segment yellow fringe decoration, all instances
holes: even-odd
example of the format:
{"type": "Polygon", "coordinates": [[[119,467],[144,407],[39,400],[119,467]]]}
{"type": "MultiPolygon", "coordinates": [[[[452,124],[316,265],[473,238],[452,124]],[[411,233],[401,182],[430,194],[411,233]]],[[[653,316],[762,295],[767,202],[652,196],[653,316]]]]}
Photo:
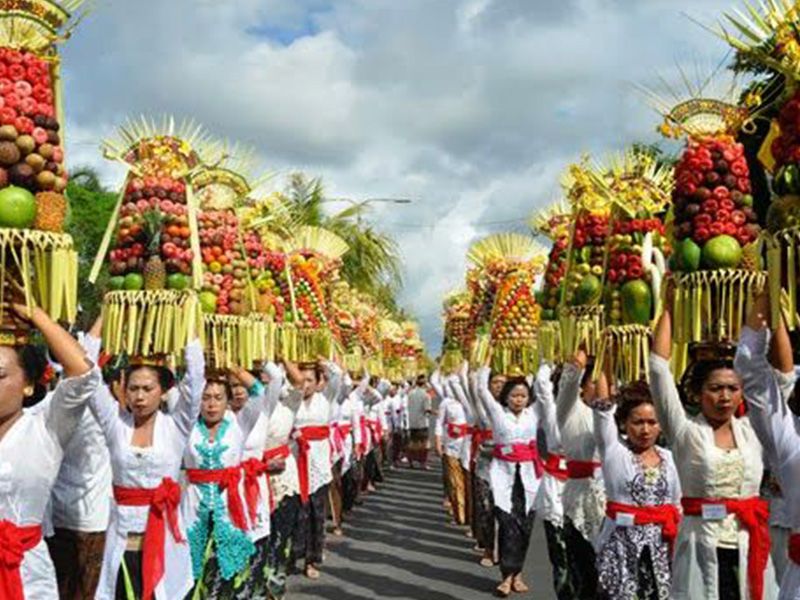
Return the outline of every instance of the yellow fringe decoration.
{"type": "Polygon", "coordinates": [[[372,376],[382,377],[384,373],[384,369],[382,357],[378,354],[369,356],[366,361],[366,368],[369,374],[372,376]]]}
{"type": "Polygon", "coordinates": [[[597,356],[598,344],[603,329],[604,315],[604,307],[600,305],[586,306],[578,306],[562,307],[560,314],[561,345],[562,353],[565,358],[573,356],[581,346],[584,346],[588,355],[597,356]]]}
{"type": "Polygon", "coordinates": [[[342,362],[345,368],[348,372],[357,374],[360,376],[364,369],[365,362],[360,348],[356,348],[351,352],[345,353],[342,357],[342,362]]]}
{"type": "Polygon", "coordinates": [[[530,339],[501,341],[492,343],[490,365],[493,373],[499,373],[511,377],[526,376],[537,372],[540,358],[536,338],[528,338],[530,339]]]}
{"type": "Polygon", "coordinates": [[[254,360],[257,362],[275,361],[277,328],[271,316],[252,312],[249,316],[253,329],[254,353],[254,360]]]}
{"type": "Polygon", "coordinates": [[[440,368],[443,373],[454,373],[460,368],[463,362],[464,358],[463,354],[460,348],[450,348],[452,349],[447,349],[443,352],[440,364],[440,368]]]}
{"type": "Polygon", "coordinates": [[[246,317],[233,315],[203,314],[203,321],[206,361],[211,369],[227,369],[236,366],[246,369],[251,369],[256,359],[253,322],[246,317]]]}
{"type": "MultiPolygon", "coordinates": [[[[688,346],[691,342],[708,341],[725,341],[738,340],[740,330],[751,304],[754,293],[767,284],[767,273],[763,271],[737,270],[728,269],[700,271],[675,277],[675,302],[673,314],[673,348],[672,367],[673,373],[677,378],[685,371],[688,359],[688,346]]],[[[780,278],[770,276],[770,286],[774,280],[780,283],[780,278]]]]}
{"type": "Polygon", "coordinates": [[[202,334],[202,317],[198,300],[194,291],[155,290],[151,291],[118,291],[106,293],[102,309],[103,321],[102,341],[104,349],[111,355],[127,354],[131,356],[144,356],[180,354],[188,343],[202,334]]]}
{"type": "MultiPolygon", "coordinates": [[[[77,314],[77,294],[78,256],[73,247],[73,240],[69,235],[65,234],[26,229],[0,228],[0,281],[6,282],[8,276],[13,277],[24,290],[25,301],[28,306],[38,305],[50,315],[52,319],[70,323],[74,322],[77,314]]],[[[3,307],[6,301],[4,296],[6,289],[4,284],[0,289],[0,321],[4,320],[3,307]]]]}
{"type": "Polygon", "coordinates": [[[477,368],[487,365],[490,355],[490,335],[486,333],[477,334],[472,343],[470,351],[470,367],[477,368]]]}
{"type": "Polygon", "coordinates": [[[292,322],[279,325],[277,345],[280,350],[279,357],[294,362],[315,362],[321,357],[332,359],[334,352],[334,340],[330,329],[298,329],[292,322]]]}
{"type": "Polygon", "coordinates": [[[788,330],[794,330],[800,327],[800,315],[798,315],[798,295],[797,290],[799,265],[797,258],[797,250],[800,245],[800,227],[795,227],[782,230],[773,234],[765,233],[768,277],[768,281],[772,313],[772,322],[777,323],[781,315],[781,308],[783,304],[785,308],[784,313],[788,330]]]}
{"type": "Polygon", "coordinates": [[[619,385],[630,383],[641,380],[649,380],[649,371],[648,367],[651,336],[651,331],[649,327],[636,324],[607,326],[602,335],[594,367],[593,376],[596,380],[606,367],[606,361],[610,362],[609,366],[615,382],[619,385]]]}
{"type": "Polygon", "coordinates": [[[551,363],[561,362],[563,355],[561,345],[561,329],[559,321],[542,321],[539,327],[537,335],[537,345],[540,361],[545,361],[551,363]]]}

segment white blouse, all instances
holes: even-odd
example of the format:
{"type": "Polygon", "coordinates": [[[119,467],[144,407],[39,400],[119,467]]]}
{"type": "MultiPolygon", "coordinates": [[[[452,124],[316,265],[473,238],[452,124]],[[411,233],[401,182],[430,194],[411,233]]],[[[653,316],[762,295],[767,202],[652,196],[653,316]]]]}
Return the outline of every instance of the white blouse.
{"type": "MultiPolygon", "coordinates": [[[[95,393],[88,404],[105,435],[110,451],[114,485],[130,488],[152,489],[160,486],[164,477],[179,481],[183,455],[193,426],[197,418],[205,382],[203,349],[197,340],[186,346],[185,354],[187,369],[185,379],[179,383],[179,400],[172,414],[156,413],[152,447],[138,447],[131,444],[134,428],[134,416],[120,407],[106,387],[104,393],[95,393]]],[[[121,506],[112,500],[111,517],[107,533],[99,585],[96,595],[97,600],[112,600],[115,596],[116,580],[129,533],[140,534],[145,532],[149,510],[149,506],[121,506]]],[[[189,542],[176,543],[168,530],[165,536],[165,567],[164,576],[156,588],[156,600],[169,600],[182,597],[191,589],[193,582],[189,542]]],[[[179,513],[179,529],[184,540],[186,535],[183,519],[179,513]]]]}
{"type": "MultiPolygon", "coordinates": [[[[800,532],[800,445],[800,425],[788,405],[785,389],[791,387],[794,377],[776,373],[769,365],[766,357],[769,337],[769,331],[765,329],[757,332],[745,326],[740,335],[740,344],[737,350],[735,365],[742,378],[752,426],[762,443],[778,478],[782,490],[786,515],[790,529],[795,533],[800,532]]],[[[780,600],[800,600],[800,566],[789,559],[780,586],[780,600]]]]}
{"type": "MultiPolygon", "coordinates": [[[[580,399],[580,382],[584,371],[570,363],[563,366],[556,405],[556,418],[562,446],[567,459],[581,461],[599,461],[593,430],[593,411],[580,399]]],[[[606,501],[601,469],[597,467],[594,471],[593,477],[567,480],[564,485],[563,496],[564,515],[588,542],[594,542],[598,534],[605,516],[605,507],[606,501]]]]}
{"type": "MultiPolygon", "coordinates": [[[[293,391],[287,400],[286,404],[294,413],[294,431],[310,426],[328,426],[331,412],[331,403],[322,393],[316,392],[308,399],[301,399],[299,391],[293,391]]],[[[309,440],[309,493],[312,494],[332,481],[331,454],[330,442],[327,438],[323,440],[309,440]]],[[[297,452],[297,446],[293,449],[297,452]]]]}
{"type": "MultiPolygon", "coordinates": [[[[0,440],[0,521],[5,520],[22,527],[42,524],[51,489],[58,473],[65,448],[81,420],[87,401],[103,381],[99,369],[94,368],[86,374],[61,381],[45,409],[34,413],[25,412],[6,432],[0,440]]],[[[24,553],[20,572],[25,599],[58,598],[58,592],[54,568],[43,538],[34,548],[24,553]]]]}
{"type": "MultiPolygon", "coordinates": [[[[554,455],[562,455],[561,438],[557,423],[556,408],[552,378],[552,367],[544,361],[540,367],[534,382],[534,398],[540,408],[541,414],[540,428],[544,432],[548,453],[554,455]]],[[[557,527],[562,527],[564,511],[563,504],[563,493],[565,482],[545,471],[536,502],[537,515],[544,520],[550,522],[557,527]]]]}

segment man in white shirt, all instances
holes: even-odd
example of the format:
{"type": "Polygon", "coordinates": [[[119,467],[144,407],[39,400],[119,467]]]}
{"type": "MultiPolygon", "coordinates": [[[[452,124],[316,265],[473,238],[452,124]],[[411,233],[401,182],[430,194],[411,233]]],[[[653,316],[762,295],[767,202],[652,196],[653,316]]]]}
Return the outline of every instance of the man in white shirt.
{"type": "Polygon", "coordinates": [[[432,414],[431,399],[427,387],[427,383],[425,375],[419,375],[414,386],[408,395],[407,400],[406,412],[408,425],[408,439],[406,451],[410,466],[413,468],[415,460],[423,469],[427,469],[427,461],[429,446],[429,419],[432,414]]]}

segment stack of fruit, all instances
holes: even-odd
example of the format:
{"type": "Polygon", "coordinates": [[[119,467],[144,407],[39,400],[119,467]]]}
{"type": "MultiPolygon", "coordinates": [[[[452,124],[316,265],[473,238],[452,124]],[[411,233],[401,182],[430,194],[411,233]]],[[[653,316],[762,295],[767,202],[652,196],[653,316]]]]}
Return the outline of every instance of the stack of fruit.
{"type": "Polygon", "coordinates": [[[564,203],[560,202],[537,214],[530,222],[531,227],[534,232],[544,236],[552,243],[544,276],[544,283],[539,299],[542,309],[542,320],[554,321],[558,318],[557,309],[561,300],[563,279],[566,274],[571,225],[571,211],[569,206],[564,203]]]}
{"type": "MultiPolygon", "coordinates": [[[[62,234],[68,205],[64,193],[67,183],[67,174],[64,162],[64,143],[60,67],[57,45],[64,41],[79,19],[74,19],[71,13],[83,5],[81,0],[60,3],[49,0],[30,0],[26,2],[6,2],[0,6],[0,152],[0,267],[6,294],[16,289],[8,286],[12,280],[23,288],[26,302],[34,302],[49,312],[52,317],[69,322],[75,319],[77,306],[77,255],[73,250],[71,237],[62,234]]],[[[4,341],[12,342],[25,338],[27,326],[10,315],[0,305],[0,333],[4,341]]]]}
{"type": "MultiPolygon", "coordinates": [[[[761,114],[779,110],[757,156],[767,171],[772,174],[772,191],[774,195],[769,203],[765,223],[768,233],[763,236],[767,247],[767,259],[773,323],[779,318],[781,306],[790,330],[800,328],[800,296],[797,292],[797,280],[800,275],[800,264],[797,259],[797,251],[800,245],[800,93],[797,86],[800,81],[800,15],[794,2],[765,2],[747,7],[750,14],[736,13],[724,15],[744,35],[740,38],[723,31],[720,35],[736,49],[737,71],[751,72],[757,80],[769,82],[770,104],[761,114]]],[[[755,107],[761,100],[762,86],[752,86],[748,97],[755,107]]],[[[758,196],[756,205],[763,206],[766,200],[758,196]]]]}
{"type": "Polygon", "coordinates": [[[406,379],[414,377],[417,373],[420,363],[424,346],[420,338],[419,325],[413,321],[405,321],[400,324],[402,329],[403,335],[401,354],[401,364],[402,378],[406,379]]]}
{"type": "Polygon", "coordinates": [[[208,139],[192,122],[177,126],[172,119],[166,118],[158,124],[144,120],[130,123],[120,129],[118,138],[103,142],[107,158],[124,162],[130,168],[116,211],[109,224],[104,242],[97,256],[90,280],[95,281],[109,248],[109,290],[104,299],[104,345],[109,353],[142,356],[180,354],[188,341],[199,332],[199,305],[194,291],[201,287],[202,277],[195,205],[191,201],[192,185],[188,175],[213,151],[208,139]]]}
{"type": "Polygon", "coordinates": [[[247,176],[249,161],[246,152],[238,155],[227,152],[224,162],[211,167],[202,168],[193,174],[192,181],[199,210],[198,225],[203,271],[203,282],[199,298],[204,314],[204,324],[208,362],[214,369],[227,368],[234,365],[250,369],[254,362],[272,360],[274,347],[269,341],[272,329],[269,320],[253,320],[246,318],[255,308],[255,298],[242,232],[236,211],[251,191],[247,176]]]}
{"type": "Polygon", "coordinates": [[[591,165],[586,158],[582,163],[571,165],[562,183],[571,206],[571,217],[572,227],[564,288],[559,309],[561,344],[562,351],[571,356],[580,345],[585,345],[591,354],[595,354],[596,344],[603,327],[603,307],[601,303],[603,285],[605,246],[609,231],[610,210],[607,199],[601,190],[605,168],[598,165],[591,165]]]}
{"type": "Polygon", "coordinates": [[[443,345],[445,350],[457,351],[462,355],[467,350],[468,344],[469,325],[471,301],[471,297],[469,292],[463,291],[451,293],[446,299],[443,306],[444,312],[444,343],[443,345]]]}
{"type": "Polygon", "coordinates": [[[748,109],[735,104],[739,95],[734,90],[728,102],[717,99],[690,97],[674,106],[663,102],[665,121],[661,128],[662,133],[671,137],[686,137],[686,146],[674,170],[675,182],[672,198],[674,210],[672,267],[675,274],[674,340],[676,344],[673,366],[675,374],[683,373],[688,355],[688,343],[704,341],[713,342],[737,339],[753,291],[766,282],[757,241],[760,231],[752,206],[751,185],[743,146],[736,141],[736,136],[749,118],[748,109]]]}
{"type": "Polygon", "coordinates": [[[757,239],[760,231],[753,205],[749,176],[749,170],[744,154],[744,146],[726,135],[690,139],[675,169],[676,186],[673,193],[674,215],[674,236],[676,240],[676,251],[673,266],[677,272],[688,273],[703,269],[740,269],[743,257],[742,249],[757,239]]]}
{"type": "Polygon", "coordinates": [[[658,164],[651,155],[633,149],[623,154],[611,158],[603,178],[596,182],[611,208],[611,234],[608,238],[606,249],[606,277],[604,289],[607,323],[603,333],[595,367],[597,375],[605,368],[605,361],[611,361],[609,367],[618,382],[629,383],[647,377],[648,349],[650,345],[650,324],[660,311],[661,283],[666,271],[666,257],[670,251],[661,217],[669,206],[673,184],[672,169],[658,164]]]}
{"type": "Polygon", "coordinates": [[[362,353],[358,341],[355,311],[356,306],[354,295],[348,283],[344,281],[340,281],[331,286],[331,296],[330,303],[338,348],[338,354],[340,354],[347,369],[352,372],[359,372],[362,367],[362,353]]]}
{"type": "MultiPolygon", "coordinates": [[[[509,273],[499,288],[493,314],[491,339],[492,347],[492,370],[506,375],[536,373],[539,357],[536,341],[540,318],[541,308],[536,301],[534,291],[535,278],[539,269],[529,263],[509,273]]],[[[544,252],[539,265],[544,266],[544,252]]]]}
{"type": "Polygon", "coordinates": [[[330,281],[330,274],[335,272],[342,256],[347,252],[348,246],[342,239],[329,231],[318,227],[303,226],[296,230],[292,239],[288,241],[288,287],[292,318],[291,322],[292,326],[285,326],[282,330],[282,339],[283,355],[293,360],[314,361],[319,356],[331,356],[333,351],[330,316],[323,281],[330,281]]]}
{"type": "Polygon", "coordinates": [[[489,236],[473,244],[468,250],[467,258],[474,266],[468,274],[467,285],[472,297],[472,305],[470,313],[471,326],[475,328],[475,335],[471,341],[470,362],[475,366],[485,364],[490,355],[493,321],[498,291],[511,273],[521,269],[536,269],[543,266],[545,253],[539,244],[530,236],[511,233],[502,233],[489,236]]]}

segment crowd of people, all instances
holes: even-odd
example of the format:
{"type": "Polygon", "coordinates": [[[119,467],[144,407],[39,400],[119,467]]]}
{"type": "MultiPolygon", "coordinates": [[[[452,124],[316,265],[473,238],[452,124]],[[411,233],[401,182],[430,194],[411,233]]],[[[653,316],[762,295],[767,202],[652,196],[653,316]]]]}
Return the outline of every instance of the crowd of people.
{"type": "Polygon", "coordinates": [[[38,308],[15,306],[15,313],[41,331],[51,356],[30,345],[0,346],[0,598],[11,600],[104,598],[125,600],[224,599],[280,599],[286,595],[288,576],[296,572],[314,580],[320,576],[326,535],[342,536],[349,513],[382,483],[384,469],[408,462],[412,467],[427,468],[428,420],[432,407],[425,380],[389,382],[363,373],[348,373],[333,361],[266,363],[260,371],[208,369],[199,341],[188,344],[180,373],[153,359],[134,359],[110,369],[102,348],[100,322],[76,340],[38,308]],[[62,377],[54,382],[52,364],[62,377]]]}
{"type": "MultiPolygon", "coordinates": [[[[800,598],[800,530],[794,496],[800,473],[794,356],[790,337],[784,322],[772,322],[768,296],[764,292],[755,298],[737,343],[697,343],[690,348],[690,365],[679,381],[670,368],[672,344],[671,297],[654,328],[647,381],[615,382],[611,370],[581,349],[564,364],[541,363],[537,373],[515,378],[465,366],[455,373],[434,373],[430,380],[441,401],[436,428],[436,447],[443,457],[445,504],[455,526],[464,526],[481,554],[481,566],[499,565],[500,580],[495,593],[502,597],[530,590],[522,575],[535,515],[544,523],[555,594],[559,599],[645,600],[710,598],[752,600],[800,598]]],[[[551,582],[536,581],[541,590],[551,582]]]]}
{"type": "Polygon", "coordinates": [[[132,360],[125,367],[105,369],[98,324],[76,340],[39,309],[20,305],[12,309],[39,329],[62,378],[54,385],[47,357],[30,345],[0,346],[0,543],[0,596],[14,600],[45,598],[171,599],[176,598],[283,598],[293,571],[315,580],[321,573],[326,534],[341,536],[349,513],[382,483],[386,467],[428,468],[429,419],[435,414],[434,442],[443,464],[444,504],[454,524],[474,538],[482,567],[500,567],[499,597],[531,590],[522,573],[536,515],[543,521],[556,596],[560,599],[767,599],[800,597],[800,537],[793,493],[797,488],[798,446],[793,348],[784,322],[772,323],[768,295],[757,295],[737,344],[706,343],[694,346],[687,373],[677,382],[669,366],[673,338],[669,301],[653,332],[648,381],[620,383],[581,349],[565,364],[542,363],[537,373],[520,378],[491,372],[488,367],[434,373],[411,382],[391,382],[347,371],[333,361],[266,363],[260,371],[207,369],[199,342],[189,344],[179,373],[153,360],[132,360]]]}

